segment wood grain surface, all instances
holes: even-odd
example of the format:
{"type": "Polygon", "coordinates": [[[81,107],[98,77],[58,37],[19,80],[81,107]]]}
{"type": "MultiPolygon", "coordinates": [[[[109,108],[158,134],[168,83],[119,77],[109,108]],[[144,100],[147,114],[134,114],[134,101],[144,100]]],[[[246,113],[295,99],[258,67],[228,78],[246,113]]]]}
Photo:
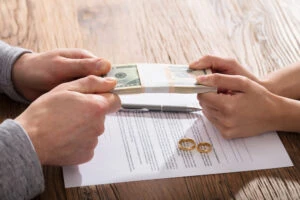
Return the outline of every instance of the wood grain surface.
{"type": "MultiPolygon", "coordinates": [[[[300,0],[294,0],[119,0],[0,0],[0,39],[14,45],[21,46],[39,52],[57,48],[72,47],[88,49],[100,57],[105,57],[113,63],[152,62],[182,64],[188,63],[206,54],[213,54],[235,58],[244,65],[249,67],[256,75],[262,77],[270,72],[300,60],[300,0]]],[[[68,199],[72,200],[93,199],[300,199],[300,135],[296,133],[278,133],[295,166],[288,168],[275,169],[223,174],[144,181],[103,185],[68,189],[64,188],[61,167],[44,167],[46,191],[35,199],[68,199]]],[[[1,120],[14,117],[21,113],[26,107],[10,100],[5,96],[0,95],[0,113],[1,120]]]]}

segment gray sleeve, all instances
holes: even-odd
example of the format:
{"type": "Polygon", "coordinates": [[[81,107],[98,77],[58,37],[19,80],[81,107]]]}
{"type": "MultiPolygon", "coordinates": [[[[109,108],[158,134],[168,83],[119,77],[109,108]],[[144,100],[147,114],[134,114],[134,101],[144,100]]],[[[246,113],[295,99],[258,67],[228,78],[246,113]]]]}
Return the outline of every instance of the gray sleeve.
{"type": "Polygon", "coordinates": [[[39,160],[31,142],[27,134],[23,128],[14,120],[8,119],[3,122],[0,126],[0,199],[4,200],[25,199],[30,199],[34,197],[40,193],[44,190],[44,179],[42,169],[39,160]]]}
{"type": "Polygon", "coordinates": [[[29,103],[26,99],[19,94],[18,93],[15,89],[12,80],[12,68],[17,59],[23,54],[26,53],[30,52],[30,51],[17,47],[13,47],[7,44],[2,41],[0,41],[0,92],[4,93],[14,100],[17,101],[24,103],[29,103]]]}

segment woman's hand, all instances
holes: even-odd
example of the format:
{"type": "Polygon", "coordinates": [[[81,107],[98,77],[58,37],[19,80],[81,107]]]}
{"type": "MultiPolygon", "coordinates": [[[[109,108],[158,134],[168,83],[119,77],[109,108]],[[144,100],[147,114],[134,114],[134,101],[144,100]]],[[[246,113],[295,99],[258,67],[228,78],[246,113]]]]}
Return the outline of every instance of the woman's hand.
{"type": "Polygon", "coordinates": [[[252,136],[260,134],[267,131],[277,130],[280,123],[280,105],[282,105],[282,100],[279,96],[275,95],[259,84],[246,77],[237,75],[225,75],[216,73],[211,75],[201,76],[197,79],[200,84],[202,84],[219,88],[225,88],[227,92],[223,93],[208,93],[198,94],[198,99],[203,110],[204,115],[212,122],[225,138],[231,138],[252,136]]]}
{"type": "Polygon", "coordinates": [[[211,86],[218,88],[218,93],[210,93],[198,94],[198,98],[199,102],[202,107],[204,115],[212,122],[225,138],[245,137],[259,134],[265,132],[274,130],[283,131],[300,132],[299,122],[300,114],[300,102],[289,98],[299,99],[299,83],[300,65],[297,63],[286,68],[274,72],[264,80],[257,79],[254,75],[249,72],[233,59],[226,59],[213,56],[205,56],[190,65],[191,69],[200,69],[211,68],[214,73],[210,75],[202,76],[197,79],[200,84],[211,86]]]}

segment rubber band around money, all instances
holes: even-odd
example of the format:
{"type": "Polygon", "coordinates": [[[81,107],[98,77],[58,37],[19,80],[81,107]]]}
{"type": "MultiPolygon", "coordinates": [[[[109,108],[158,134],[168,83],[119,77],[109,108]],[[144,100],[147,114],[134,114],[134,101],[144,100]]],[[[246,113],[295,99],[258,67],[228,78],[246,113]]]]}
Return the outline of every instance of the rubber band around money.
{"type": "Polygon", "coordinates": [[[186,151],[190,151],[194,149],[195,149],[196,145],[196,143],[193,139],[189,138],[183,138],[179,140],[178,144],[178,148],[181,150],[186,151]]]}

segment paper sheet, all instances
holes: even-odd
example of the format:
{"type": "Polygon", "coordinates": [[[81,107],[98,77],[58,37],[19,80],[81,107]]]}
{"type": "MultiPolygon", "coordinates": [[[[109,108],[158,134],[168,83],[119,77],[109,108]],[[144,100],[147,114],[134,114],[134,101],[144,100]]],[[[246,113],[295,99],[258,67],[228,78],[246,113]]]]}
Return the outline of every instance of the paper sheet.
{"type": "MultiPolygon", "coordinates": [[[[201,113],[173,113],[151,112],[136,113],[122,112],[107,116],[104,135],[99,136],[99,143],[95,150],[95,154],[93,159],[87,163],[76,166],[67,166],[63,168],[65,187],[72,187],[142,180],[210,174],[244,171],[262,169],[285,167],[293,165],[287,153],[278,136],[275,132],[266,133],[259,136],[241,139],[225,140],[216,129],[201,113]],[[182,151],[178,149],[178,140],[185,137],[193,138],[197,142],[210,142],[213,146],[213,150],[207,154],[201,154],[195,150],[188,152],[182,151]]],[[[122,101],[128,103],[136,102],[157,104],[164,103],[180,105],[188,104],[191,105],[198,105],[195,95],[161,94],[142,94],[138,95],[123,96],[122,101]]]]}

